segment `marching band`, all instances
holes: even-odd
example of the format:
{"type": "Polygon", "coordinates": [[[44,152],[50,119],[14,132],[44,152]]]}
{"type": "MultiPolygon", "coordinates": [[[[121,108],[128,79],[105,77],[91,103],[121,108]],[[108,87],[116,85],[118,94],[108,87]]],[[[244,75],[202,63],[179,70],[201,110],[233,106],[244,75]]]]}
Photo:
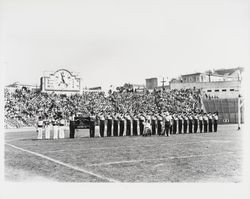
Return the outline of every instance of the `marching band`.
{"type": "MultiPolygon", "coordinates": [[[[146,114],[140,113],[139,115],[126,113],[125,115],[116,113],[117,114],[106,114],[103,112],[97,115],[96,116],[93,112],[90,116],[90,137],[96,137],[95,132],[95,128],[97,124],[99,127],[99,133],[100,137],[123,136],[139,136],[137,135],[148,136],[154,135],[163,136],[169,136],[173,134],[187,134],[198,133],[198,128],[200,133],[206,133],[217,132],[218,118],[218,112],[213,113],[201,113],[187,114],[189,113],[170,114],[169,112],[165,112],[160,114],[146,114]]],[[[65,132],[66,120],[60,114],[50,118],[46,116],[43,119],[40,115],[37,121],[37,139],[43,139],[43,131],[45,139],[50,139],[52,130],[53,139],[61,139],[65,138],[65,132]]]]}

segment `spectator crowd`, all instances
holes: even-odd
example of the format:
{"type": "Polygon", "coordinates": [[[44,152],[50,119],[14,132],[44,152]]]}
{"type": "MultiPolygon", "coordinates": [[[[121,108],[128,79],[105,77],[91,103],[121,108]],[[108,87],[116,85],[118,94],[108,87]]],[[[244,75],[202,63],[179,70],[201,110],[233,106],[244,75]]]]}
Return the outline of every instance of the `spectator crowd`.
{"type": "Polygon", "coordinates": [[[71,115],[79,112],[83,114],[93,114],[97,115],[101,113],[104,114],[116,113],[125,114],[131,114],[135,115],[144,113],[149,114],[155,114],[167,111],[170,113],[190,113],[199,112],[201,106],[200,95],[200,91],[191,89],[171,90],[163,90],[150,92],[146,90],[142,92],[138,92],[129,90],[120,90],[106,94],[103,92],[86,92],[69,96],[61,94],[49,93],[43,93],[39,91],[34,91],[24,87],[11,92],[6,89],[4,93],[5,101],[5,127],[16,127],[33,126],[39,116],[43,116],[44,115],[53,117],[56,113],[61,113],[67,121],[71,115]]]}

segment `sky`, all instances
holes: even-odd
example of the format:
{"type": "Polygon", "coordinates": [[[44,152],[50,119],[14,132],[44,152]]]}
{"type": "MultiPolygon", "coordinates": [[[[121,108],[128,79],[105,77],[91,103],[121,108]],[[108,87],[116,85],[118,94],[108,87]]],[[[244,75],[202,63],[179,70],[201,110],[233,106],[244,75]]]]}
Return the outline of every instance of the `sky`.
{"type": "Polygon", "coordinates": [[[122,85],[126,82],[138,84],[145,84],[145,79],[155,77],[169,79],[184,74],[196,72],[203,72],[209,69],[240,67],[249,67],[249,6],[247,0],[110,0],[83,0],[79,1],[49,0],[2,0],[0,4],[0,62],[4,69],[4,78],[5,85],[18,81],[25,84],[39,84],[44,71],[55,71],[62,68],[79,73],[82,80],[82,85],[89,87],[101,86],[105,89],[111,85],[122,85]]]}

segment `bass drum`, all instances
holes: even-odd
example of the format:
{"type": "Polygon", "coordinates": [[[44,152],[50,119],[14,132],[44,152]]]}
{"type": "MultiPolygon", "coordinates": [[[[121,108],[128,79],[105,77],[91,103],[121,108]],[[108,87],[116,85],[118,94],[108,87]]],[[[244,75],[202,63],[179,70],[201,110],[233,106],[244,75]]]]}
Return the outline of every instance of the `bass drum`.
{"type": "Polygon", "coordinates": [[[143,136],[151,136],[152,132],[153,131],[149,128],[145,128],[143,134],[143,136]]]}

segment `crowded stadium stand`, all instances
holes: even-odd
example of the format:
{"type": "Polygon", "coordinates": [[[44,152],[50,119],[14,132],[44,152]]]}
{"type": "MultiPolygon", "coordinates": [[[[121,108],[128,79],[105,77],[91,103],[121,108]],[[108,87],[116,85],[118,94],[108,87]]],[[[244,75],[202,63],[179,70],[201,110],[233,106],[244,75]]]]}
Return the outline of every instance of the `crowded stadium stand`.
{"type": "Polygon", "coordinates": [[[14,127],[18,128],[26,126],[33,126],[39,115],[47,115],[52,117],[59,112],[68,120],[73,113],[80,112],[86,114],[112,113],[133,114],[148,113],[146,114],[160,113],[163,111],[168,111],[171,113],[186,113],[199,112],[201,107],[201,99],[199,90],[187,89],[174,90],[155,92],[137,92],[128,90],[124,90],[119,92],[112,92],[107,95],[103,92],[84,92],[81,94],[67,95],[52,93],[46,93],[38,91],[33,91],[27,88],[17,89],[13,92],[9,92],[8,89],[5,89],[5,127],[8,128],[14,127]]]}

